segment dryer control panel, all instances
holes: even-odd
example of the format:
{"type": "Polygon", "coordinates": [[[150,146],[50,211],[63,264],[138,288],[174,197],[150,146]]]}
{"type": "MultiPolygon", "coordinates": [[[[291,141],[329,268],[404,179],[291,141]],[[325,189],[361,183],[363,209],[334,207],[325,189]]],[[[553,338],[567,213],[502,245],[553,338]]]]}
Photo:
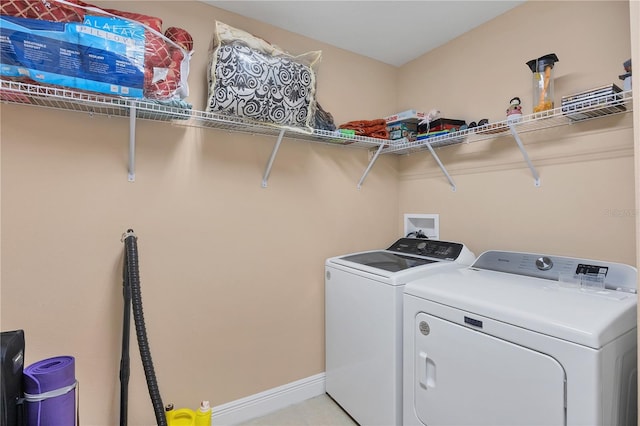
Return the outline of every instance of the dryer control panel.
{"type": "Polygon", "coordinates": [[[463,249],[464,245],[459,243],[444,241],[423,239],[421,238],[401,238],[386,250],[397,252],[446,260],[456,260],[460,255],[463,249]]]}
{"type": "Polygon", "coordinates": [[[602,289],[615,290],[636,293],[637,285],[637,269],[625,264],[568,257],[516,252],[494,251],[487,251],[478,257],[472,267],[478,269],[482,269],[546,279],[553,280],[565,285],[597,290],[602,289]]]}

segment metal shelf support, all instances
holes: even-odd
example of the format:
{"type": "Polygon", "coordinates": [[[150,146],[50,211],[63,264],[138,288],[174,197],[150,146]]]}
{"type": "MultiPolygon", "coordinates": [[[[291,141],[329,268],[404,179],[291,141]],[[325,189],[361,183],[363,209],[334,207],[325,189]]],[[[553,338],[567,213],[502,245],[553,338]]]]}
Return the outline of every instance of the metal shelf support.
{"type": "Polygon", "coordinates": [[[455,183],[447,171],[443,164],[434,150],[430,143],[425,144],[428,148],[431,154],[446,177],[451,187],[453,192],[455,192],[457,188],[456,187],[455,183]]]}
{"type": "Polygon", "coordinates": [[[262,187],[265,188],[267,187],[267,182],[276,156],[280,146],[285,132],[284,128],[280,130],[278,137],[266,166],[262,181],[262,187]]]}
{"type": "Polygon", "coordinates": [[[512,135],[514,138],[532,174],[534,178],[534,185],[539,188],[541,184],[539,175],[537,171],[533,165],[529,157],[519,136],[515,128],[515,124],[511,123],[508,126],[512,135]]]}
{"type": "Polygon", "coordinates": [[[136,129],[136,115],[137,117],[136,103],[132,102],[130,107],[129,116],[129,152],[128,175],[128,182],[135,182],[135,145],[136,139],[135,135],[136,129]]]}
{"type": "Polygon", "coordinates": [[[378,148],[374,155],[372,157],[368,165],[358,183],[357,188],[357,189],[361,189],[363,183],[380,154],[385,145],[384,143],[381,143],[378,148]]]}

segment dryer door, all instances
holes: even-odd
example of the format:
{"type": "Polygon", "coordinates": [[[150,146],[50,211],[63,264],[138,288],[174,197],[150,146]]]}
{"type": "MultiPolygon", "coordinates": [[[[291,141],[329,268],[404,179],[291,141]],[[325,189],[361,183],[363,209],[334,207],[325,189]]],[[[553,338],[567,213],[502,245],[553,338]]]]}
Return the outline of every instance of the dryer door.
{"type": "MultiPolygon", "coordinates": [[[[475,329],[420,312],[415,318],[414,331],[414,349],[415,374],[413,387],[415,412],[422,423],[429,426],[442,425],[510,426],[525,425],[565,425],[565,373],[561,365],[554,359],[546,355],[489,335],[475,329]]],[[[467,322],[476,320],[467,316],[467,322]]],[[[482,326],[477,322],[474,326],[482,326]]]]}

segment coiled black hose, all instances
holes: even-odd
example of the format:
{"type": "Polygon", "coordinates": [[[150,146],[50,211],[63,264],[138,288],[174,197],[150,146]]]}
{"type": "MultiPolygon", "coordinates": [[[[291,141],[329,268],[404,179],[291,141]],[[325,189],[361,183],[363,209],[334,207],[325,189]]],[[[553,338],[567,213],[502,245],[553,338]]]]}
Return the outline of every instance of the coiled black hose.
{"type": "MultiPolygon", "coordinates": [[[[163,403],[158,386],[151,356],[146,330],[142,305],[142,298],[140,284],[138,261],[137,238],[131,228],[123,236],[123,240],[125,244],[124,280],[125,290],[125,306],[126,304],[126,287],[129,287],[138,344],[148,388],[156,419],[158,426],[167,426],[163,403]]],[[[126,401],[124,401],[124,424],[123,423],[123,417],[121,414],[121,426],[126,424],[126,401]]],[[[129,333],[128,328],[122,332],[129,333]]],[[[123,403],[121,398],[121,412],[123,403]]]]}

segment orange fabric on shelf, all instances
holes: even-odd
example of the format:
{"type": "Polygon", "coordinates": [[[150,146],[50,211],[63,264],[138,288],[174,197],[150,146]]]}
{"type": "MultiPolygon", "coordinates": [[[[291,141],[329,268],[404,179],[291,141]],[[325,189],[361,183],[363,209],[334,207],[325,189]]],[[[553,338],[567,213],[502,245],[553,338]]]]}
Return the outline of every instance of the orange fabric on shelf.
{"type": "Polygon", "coordinates": [[[340,128],[345,128],[352,129],[369,127],[382,125],[386,126],[386,121],[383,119],[376,119],[374,120],[357,120],[348,122],[341,125],[340,124],[340,128]]]}
{"type": "Polygon", "coordinates": [[[371,133],[368,136],[375,138],[385,139],[389,139],[390,134],[389,133],[386,129],[379,130],[371,133]]]}
{"type": "Polygon", "coordinates": [[[340,129],[349,129],[355,131],[356,135],[363,136],[385,139],[389,139],[389,133],[386,128],[386,120],[382,119],[376,119],[374,120],[356,120],[345,123],[339,126],[340,129]]]}

